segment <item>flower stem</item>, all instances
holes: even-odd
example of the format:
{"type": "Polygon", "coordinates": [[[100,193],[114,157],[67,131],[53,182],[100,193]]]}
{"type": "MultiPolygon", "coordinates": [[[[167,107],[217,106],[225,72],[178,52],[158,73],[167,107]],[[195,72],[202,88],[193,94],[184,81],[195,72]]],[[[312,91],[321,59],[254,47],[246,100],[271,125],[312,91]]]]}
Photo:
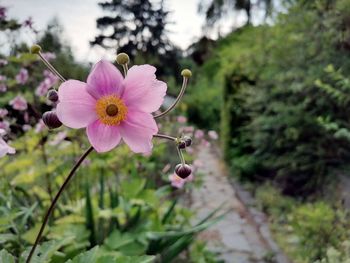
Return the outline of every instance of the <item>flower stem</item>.
{"type": "Polygon", "coordinates": [[[128,76],[127,75],[128,69],[128,64],[123,64],[122,67],[123,67],[124,77],[128,76]]]}
{"type": "Polygon", "coordinates": [[[185,165],[185,160],[182,153],[181,149],[178,148],[180,147],[176,147],[177,149],[178,154],[181,161],[182,165],[185,165]]]}
{"type": "Polygon", "coordinates": [[[63,82],[65,82],[66,81],[64,77],[59,73],[49,61],[45,59],[41,52],[39,52],[38,55],[47,68],[63,82]]]}
{"type": "Polygon", "coordinates": [[[35,250],[39,243],[45,228],[50,216],[52,213],[59,198],[73,177],[76,171],[88,155],[93,151],[93,147],[90,147],[80,158],[76,163],[65,180],[52,202],[44,217],[43,222],[40,229],[35,241],[35,242],[30,252],[26,261],[26,263],[30,263],[30,261],[35,251],[35,250]]]}
{"type": "Polygon", "coordinates": [[[176,138],[174,137],[162,134],[156,134],[152,136],[158,138],[167,139],[172,141],[176,141],[176,138]]]}
{"type": "Polygon", "coordinates": [[[154,118],[158,118],[164,116],[169,113],[172,109],[174,109],[179,102],[183,96],[187,87],[188,82],[188,78],[186,77],[184,77],[182,87],[179,94],[174,102],[168,109],[163,112],[159,114],[154,116],[154,118]]]}

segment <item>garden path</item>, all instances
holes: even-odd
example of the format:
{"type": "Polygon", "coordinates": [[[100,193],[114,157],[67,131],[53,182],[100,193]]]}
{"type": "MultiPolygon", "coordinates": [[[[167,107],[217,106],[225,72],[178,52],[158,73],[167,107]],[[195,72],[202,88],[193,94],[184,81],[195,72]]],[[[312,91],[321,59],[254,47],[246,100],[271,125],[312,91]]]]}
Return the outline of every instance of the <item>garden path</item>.
{"type": "Polygon", "coordinates": [[[218,253],[220,258],[228,263],[253,263],[257,262],[261,263],[265,262],[288,263],[288,260],[279,249],[271,237],[266,216],[257,210],[252,205],[254,200],[236,183],[231,180],[227,168],[221,158],[218,149],[214,147],[203,148],[205,148],[198,151],[197,158],[203,163],[198,172],[202,173],[203,183],[201,187],[193,189],[190,195],[191,205],[192,209],[196,211],[197,216],[197,220],[203,218],[220,205],[224,203],[224,211],[228,211],[225,217],[220,221],[201,234],[200,238],[207,241],[210,250],[218,253]]]}

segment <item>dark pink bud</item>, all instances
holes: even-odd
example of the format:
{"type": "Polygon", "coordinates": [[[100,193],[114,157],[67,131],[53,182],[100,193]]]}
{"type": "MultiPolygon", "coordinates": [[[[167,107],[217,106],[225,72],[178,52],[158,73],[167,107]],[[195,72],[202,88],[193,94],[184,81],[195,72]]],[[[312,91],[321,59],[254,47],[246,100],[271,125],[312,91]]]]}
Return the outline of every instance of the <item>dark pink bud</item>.
{"type": "Polygon", "coordinates": [[[188,147],[191,146],[192,142],[192,141],[191,137],[187,136],[184,136],[184,140],[187,148],[188,147]]]}
{"type": "Polygon", "coordinates": [[[48,91],[47,95],[47,99],[51,101],[52,102],[57,102],[59,97],[58,96],[58,92],[56,90],[52,89],[48,91]]]}
{"type": "Polygon", "coordinates": [[[175,173],[180,177],[183,179],[187,178],[190,174],[191,174],[192,170],[190,166],[186,164],[182,165],[184,164],[178,164],[175,168],[175,173]]]}
{"type": "Polygon", "coordinates": [[[181,140],[178,144],[178,148],[181,149],[185,149],[186,147],[186,142],[183,140],[181,140]]]}
{"type": "Polygon", "coordinates": [[[48,111],[43,114],[42,119],[45,124],[49,129],[53,129],[58,128],[63,125],[62,124],[60,120],[59,120],[55,111],[48,111]]]}

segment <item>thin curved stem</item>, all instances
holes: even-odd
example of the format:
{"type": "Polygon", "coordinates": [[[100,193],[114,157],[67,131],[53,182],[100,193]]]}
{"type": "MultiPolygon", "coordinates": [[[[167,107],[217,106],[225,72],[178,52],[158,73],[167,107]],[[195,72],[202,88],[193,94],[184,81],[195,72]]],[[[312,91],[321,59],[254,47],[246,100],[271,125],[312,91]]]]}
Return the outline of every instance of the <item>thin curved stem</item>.
{"type": "Polygon", "coordinates": [[[180,147],[176,147],[177,149],[178,154],[181,161],[182,165],[185,165],[185,160],[182,153],[181,149],[178,148],[180,147]]]}
{"type": "Polygon", "coordinates": [[[39,243],[45,228],[50,216],[52,213],[59,198],[71,180],[75,174],[76,171],[88,155],[93,151],[93,147],[90,147],[79,159],[74,166],[65,180],[52,202],[44,217],[43,222],[40,229],[35,241],[35,242],[30,252],[26,261],[26,263],[30,263],[30,261],[35,251],[35,250],[39,243]]]}
{"type": "Polygon", "coordinates": [[[188,82],[188,78],[184,77],[182,87],[179,94],[174,102],[168,109],[163,112],[159,114],[154,116],[154,118],[158,118],[164,116],[169,113],[172,109],[174,109],[179,102],[183,96],[185,92],[188,82]]]}
{"type": "Polygon", "coordinates": [[[46,60],[40,51],[38,54],[38,55],[47,68],[63,82],[67,81],[66,80],[54,67],[47,59],[46,60]]]}
{"type": "Polygon", "coordinates": [[[154,135],[153,136],[153,137],[165,139],[173,141],[176,141],[176,138],[168,135],[160,134],[156,134],[154,135]]]}

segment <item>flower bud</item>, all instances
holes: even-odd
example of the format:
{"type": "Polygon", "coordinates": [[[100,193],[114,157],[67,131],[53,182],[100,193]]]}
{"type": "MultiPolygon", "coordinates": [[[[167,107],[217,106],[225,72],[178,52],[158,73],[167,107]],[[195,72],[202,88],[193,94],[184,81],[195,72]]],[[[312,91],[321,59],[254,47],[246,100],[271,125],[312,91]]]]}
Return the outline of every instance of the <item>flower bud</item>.
{"type": "Polygon", "coordinates": [[[183,138],[185,142],[186,146],[187,147],[191,146],[192,142],[192,141],[191,137],[187,136],[183,136],[185,137],[183,138]]]}
{"type": "Polygon", "coordinates": [[[36,44],[35,44],[30,48],[30,52],[33,54],[39,54],[41,51],[42,50],[40,46],[36,44]]]}
{"type": "Polygon", "coordinates": [[[56,90],[52,89],[48,91],[47,95],[47,99],[51,101],[52,102],[57,102],[59,97],[58,96],[58,92],[56,90]]]}
{"type": "Polygon", "coordinates": [[[44,123],[49,129],[53,129],[58,128],[63,125],[62,124],[60,120],[59,120],[55,111],[48,111],[43,114],[42,119],[44,123]]]}
{"type": "Polygon", "coordinates": [[[191,174],[192,170],[190,166],[186,164],[182,165],[184,164],[179,164],[175,167],[175,171],[176,175],[177,175],[183,179],[187,178],[190,174],[191,174]]]}
{"type": "Polygon", "coordinates": [[[129,56],[125,53],[120,53],[119,55],[118,53],[116,60],[119,65],[121,65],[128,64],[129,62],[129,56]]]}
{"type": "Polygon", "coordinates": [[[182,69],[181,75],[186,78],[190,78],[192,76],[192,72],[188,69],[184,69],[183,71],[182,69]]]}
{"type": "Polygon", "coordinates": [[[186,147],[186,142],[183,140],[179,140],[178,144],[177,144],[179,149],[185,149],[186,147]]]}

